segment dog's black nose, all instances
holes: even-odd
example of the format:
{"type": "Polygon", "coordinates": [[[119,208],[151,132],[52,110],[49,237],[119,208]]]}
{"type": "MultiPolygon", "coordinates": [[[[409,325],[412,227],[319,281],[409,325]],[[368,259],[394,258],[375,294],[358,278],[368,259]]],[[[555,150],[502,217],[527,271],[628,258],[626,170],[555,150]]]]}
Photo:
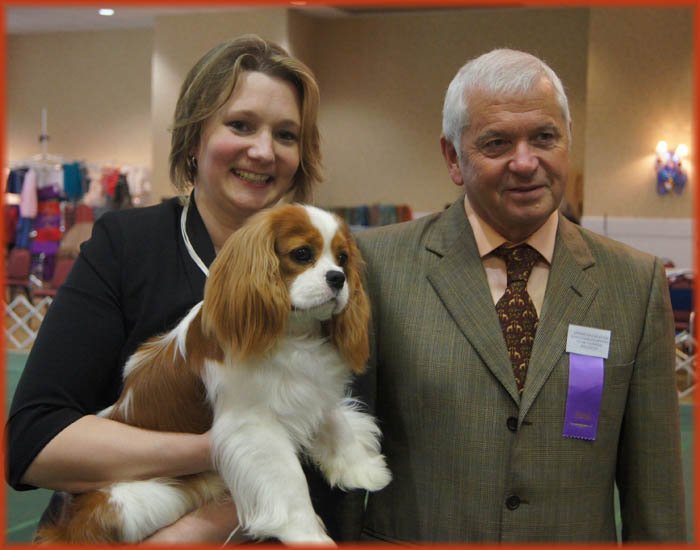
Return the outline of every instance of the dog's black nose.
{"type": "Polygon", "coordinates": [[[326,280],[329,286],[333,289],[337,290],[341,290],[344,284],[346,278],[343,272],[334,270],[326,272],[326,280]]]}

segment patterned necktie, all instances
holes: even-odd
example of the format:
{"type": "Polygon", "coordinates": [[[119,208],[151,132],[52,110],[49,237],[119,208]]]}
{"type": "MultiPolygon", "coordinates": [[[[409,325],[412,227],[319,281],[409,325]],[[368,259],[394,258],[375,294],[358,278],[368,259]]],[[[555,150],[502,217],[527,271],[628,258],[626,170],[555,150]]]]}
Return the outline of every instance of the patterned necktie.
{"type": "Polygon", "coordinates": [[[507,287],[504,294],[497,302],[496,308],[513,368],[518,391],[522,392],[525,380],[533,342],[538,323],[538,316],[531,298],[526,289],[527,282],[533,267],[540,255],[537,251],[528,245],[523,244],[509,249],[504,244],[492,252],[506,262],[507,276],[507,287]]]}

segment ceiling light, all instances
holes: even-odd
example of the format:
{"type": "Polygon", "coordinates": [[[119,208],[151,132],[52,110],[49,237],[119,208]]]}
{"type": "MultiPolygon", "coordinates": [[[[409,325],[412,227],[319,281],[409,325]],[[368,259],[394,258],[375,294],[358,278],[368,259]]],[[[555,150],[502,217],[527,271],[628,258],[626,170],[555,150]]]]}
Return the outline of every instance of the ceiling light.
{"type": "Polygon", "coordinates": [[[110,16],[114,15],[115,11],[112,9],[99,9],[98,13],[103,16],[110,16]]]}

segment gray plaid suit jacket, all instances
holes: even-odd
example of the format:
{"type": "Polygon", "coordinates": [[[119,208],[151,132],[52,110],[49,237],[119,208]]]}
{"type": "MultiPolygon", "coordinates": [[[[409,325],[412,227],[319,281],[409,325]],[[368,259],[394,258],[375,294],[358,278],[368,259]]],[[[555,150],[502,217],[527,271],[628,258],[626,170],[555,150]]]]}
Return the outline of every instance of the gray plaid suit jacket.
{"type": "Polygon", "coordinates": [[[460,542],[587,541],[614,541],[616,537],[613,496],[615,482],[620,490],[623,540],[685,541],[685,519],[680,453],[678,403],[675,389],[673,329],[668,289],[661,261],[583,229],[561,217],[551,270],[524,390],[520,398],[483,268],[461,198],[444,212],[411,222],[358,233],[357,238],[367,264],[367,285],[373,305],[373,350],[365,398],[374,404],[384,436],[383,449],[395,479],[385,490],[370,495],[362,520],[351,512],[353,498],[345,499],[345,537],[355,540],[460,542]],[[605,362],[604,386],[597,436],[594,442],[562,437],[568,378],[567,329],[570,324],[612,330],[609,357],[605,362]]]}

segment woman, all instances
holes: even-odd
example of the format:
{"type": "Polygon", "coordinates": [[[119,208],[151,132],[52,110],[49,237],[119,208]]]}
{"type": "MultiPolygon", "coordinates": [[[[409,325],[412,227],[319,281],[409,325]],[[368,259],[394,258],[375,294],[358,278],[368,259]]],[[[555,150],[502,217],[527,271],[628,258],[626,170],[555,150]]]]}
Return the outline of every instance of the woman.
{"type": "MultiPolygon", "coordinates": [[[[319,134],[316,124],[319,94],[312,72],[278,46],[250,34],[214,47],[195,64],[183,83],[175,112],[170,158],[170,178],[181,193],[193,188],[188,200],[174,198],[152,207],[107,213],[96,222],[91,239],[83,247],[70,276],[58,294],[43,323],[14,396],[8,421],[9,483],[17,489],[44,488],[77,493],[121,480],[183,475],[211,469],[209,434],[162,433],[139,429],[96,416],[98,412],[113,403],[120,392],[122,365],[141,342],[172,327],[191,307],[202,299],[207,268],[224,241],[254,213],[283,199],[308,200],[314,184],[320,180],[319,134]]],[[[192,514],[153,536],[153,542],[180,541],[222,542],[235,525],[235,510],[229,505],[210,505],[207,510],[192,514]]]]}

